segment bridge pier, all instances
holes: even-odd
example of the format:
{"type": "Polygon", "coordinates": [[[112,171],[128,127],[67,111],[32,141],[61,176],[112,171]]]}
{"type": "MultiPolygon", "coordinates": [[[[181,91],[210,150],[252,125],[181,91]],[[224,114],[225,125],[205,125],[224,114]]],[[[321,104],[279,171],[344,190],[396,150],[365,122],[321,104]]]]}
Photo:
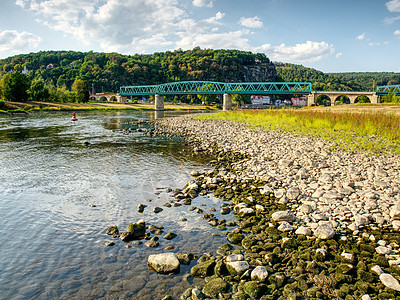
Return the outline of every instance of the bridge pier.
{"type": "Polygon", "coordinates": [[[155,96],[155,110],[158,111],[164,111],[164,96],[157,94],[155,96]]]}
{"type": "Polygon", "coordinates": [[[232,95],[230,94],[225,93],[223,96],[223,109],[224,111],[231,110],[232,108],[232,95]]]}

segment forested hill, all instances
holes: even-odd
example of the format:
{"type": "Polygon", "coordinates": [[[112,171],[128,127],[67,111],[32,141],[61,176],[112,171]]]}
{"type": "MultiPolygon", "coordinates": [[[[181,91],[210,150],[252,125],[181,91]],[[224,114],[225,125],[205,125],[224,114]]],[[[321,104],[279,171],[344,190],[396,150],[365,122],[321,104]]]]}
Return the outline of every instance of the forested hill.
{"type": "Polygon", "coordinates": [[[372,91],[373,86],[384,85],[400,84],[400,73],[386,72],[367,72],[363,73],[359,72],[347,73],[324,73],[320,71],[300,65],[277,62],[275,62],[277,73],[277,80],[289,82],[311,82],[313,90],[333,90],[340,91],[338,90],[359,91],[372,91]]]}
{"type": "Polygon", "coordinates": [[[193,50],[156,53],[149,55],[124,55],[113,53],[80,52],[70,51],[48,51],[19,55],[0,60],[0,77],[7,73],[15,71],[21,71],[26,67],[30,79],[42,79],[48,84],[59,87],[65,86],[69,90],[76,79],[85,80],[91,88],[94,84],[95,92],[110,91],[118,91],[120,86],[127,85],[139,85],[156,84],[175,81],[192,80],[209,80],[225,82],[275,81],[276,74],[275,67],[265,55],[260,53],[256,54],[237,50],[217,50],[194,48],[193,50]]]}

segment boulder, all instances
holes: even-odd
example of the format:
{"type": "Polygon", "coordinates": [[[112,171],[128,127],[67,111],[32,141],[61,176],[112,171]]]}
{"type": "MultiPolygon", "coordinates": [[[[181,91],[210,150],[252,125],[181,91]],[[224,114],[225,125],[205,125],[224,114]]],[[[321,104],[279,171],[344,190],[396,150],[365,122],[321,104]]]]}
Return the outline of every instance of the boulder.
{"type": "Polygon", "coordinates": [[[235,275],[240,274],[238,275],[242,274],[250,268],[249,263],[246,261],[235,261],[231,262],[227,262],[225,263],[228,270],[230,274],[235,275]]]}
{"type": "Polygon", "coordinates": [[[118,237],[119,235],[119,230],[117,226],[118,225],[113,225],[109,227],[106,233],[108,234],[106,235],[112,235],[114,237],[118,237]]]}
{"type": "Polygon", "coordinates": [[[400,291],[400,284],[392,275],[385,273],[383,273],[379,275],[379,278],[382,283],[383,284],[387,287],[393,290],[400,291]]]}
{"type": "Polygon", "coordinates": [[[192,276],[205,277],[212,275],[215,264],[215,261],[213,260],[209,260],[202,263],[200,263],[192,267],[191,272],[192,276]]]}
{"type": "Polygon", "coordinates": [[[120,235],[121,240],[128,242],[135,239],[139,239],[143,237],[144,237],[146,228],[145,225],[145,221],[143,220],[139,220],[137,223],[129,224],[127,230],[120,235]]]}
{"type": "Polygon", "coordinates": [[[281,221],[292,222],[295,220],[295,216],[292,211],[276,211],[278,212],[274,212],[271,216],[274,221],[279,222],[281,221]]]}
{"type": "Polygon", "coordinates": [[[319,224],[315,231],[314,232],[314,236],[321,239],[330,239],[334,237],[335,235],[335,231],[331,224],[327,223],[323,224],[319,224]]]}
{"type": "Polygon", "coordinates": [[[172,253],[163,253],[159,254],[149,255],[148,260],[148,266],[158,273],[178,273],[180,268],[180,264],[176,254],[172,253]]]}
{"type": "Polygon", "coordinates": [[[226,281],[221,278],[217,278],[211,280],[206,284],[202,290],[203,294],[211,298],[218,298],[219,293],[224,293],[228,292],[230,286],[229,285],[226,281]]]}
{"type": "Polygon", "coordinates": [[[257,266],[256,268],[252,270],[251,275],[251,280],[255,281],[262,282],[266,280],[268,276],[268,272],[264,266],[257,266]]]}

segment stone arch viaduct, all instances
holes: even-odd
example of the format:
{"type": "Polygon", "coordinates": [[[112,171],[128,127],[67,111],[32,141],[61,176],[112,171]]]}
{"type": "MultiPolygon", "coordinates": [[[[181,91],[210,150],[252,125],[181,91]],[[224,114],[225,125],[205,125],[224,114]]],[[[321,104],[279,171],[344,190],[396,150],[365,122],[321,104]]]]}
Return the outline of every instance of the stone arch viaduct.
{"type": "Polygon", "coordinates": [[[356,103],[357,98],[361,96],[367,96],[371,103],[376,103],[374,104],[380,103],[380,96],[375,92],[361,92],[339,91],[312,91],[308,96],[308,104],[309,106],[315,104],[316,104],[318,97],[322,96],[326,96],[330,99],[331,105],[335,105],[335,101],[341,96],[345,96],[349,98],[351,104],[356,103]]]}

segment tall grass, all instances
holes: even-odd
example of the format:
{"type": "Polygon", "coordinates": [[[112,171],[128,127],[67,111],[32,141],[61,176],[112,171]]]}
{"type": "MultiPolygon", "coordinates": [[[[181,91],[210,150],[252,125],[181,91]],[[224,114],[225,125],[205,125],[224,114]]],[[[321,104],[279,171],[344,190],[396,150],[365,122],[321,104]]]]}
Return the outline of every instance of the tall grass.
{"type": "Polygon", "coordinates": [[[204,116],[203,119],[220,119],[240,122],[263,128],[265,130],[281,130],[292,133],[328,139],[333,142],[333,148],[338,148],[349,151],[363,151],[376,154],[391,152],[393,151],[400,154],[400,117],[393,114],[377,113],[352,113],[332,112],[328,111],[324,112],[309,110],[280,109],[282,110],[242,110],[223,112],[216,114],[204,116]]]}

